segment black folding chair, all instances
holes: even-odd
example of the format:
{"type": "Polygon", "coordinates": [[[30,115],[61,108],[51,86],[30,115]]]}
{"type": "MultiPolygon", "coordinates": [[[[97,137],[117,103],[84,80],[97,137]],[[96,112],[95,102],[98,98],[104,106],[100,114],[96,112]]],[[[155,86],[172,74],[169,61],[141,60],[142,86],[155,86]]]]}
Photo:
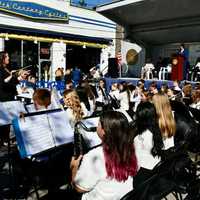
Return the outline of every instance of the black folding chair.
{"type": "Polygon", "coordinates": [[[196,180],[196,172],[193,163],[190,159],[187,153],[181,148],[179,149],[172,149],[170,153],[161,162],[156,165],[152,171],[152,175],[150,177],[120,199],[123,200],[156,200],[167,199],[167,197],[170,193],[178,200],[182,200],[182,194],[188,194],[189,189],[192,187],[192,183],[196,180]]]}

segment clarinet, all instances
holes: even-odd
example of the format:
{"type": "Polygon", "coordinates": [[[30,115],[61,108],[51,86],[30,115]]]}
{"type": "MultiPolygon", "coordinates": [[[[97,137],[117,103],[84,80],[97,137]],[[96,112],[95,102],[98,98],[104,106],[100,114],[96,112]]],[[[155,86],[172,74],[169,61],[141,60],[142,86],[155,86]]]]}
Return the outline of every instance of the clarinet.
{"type": "Polygon", "coordinates": [[[81,122],[77,122],[75,125],[74,132],[74,157],[77,158],[81,155],[83,155],[83,140],[82,136],[79,132],[79,127],[80,129],[79,123],[81,122]]]}
{"type": "Polygon", "coordinates": [[[88,148],[86,142],[85,143],[84,139],[79,131],[80,128],[82,127],[85,131],[90,132],[95,132],[97,128],[95,127],[89,127],[91,128],[86,127],[84,123],[80,121],[75,124],[74,133],[74,157],[77,158],[81,155],[85,154],[88,150],[88,148]]]}

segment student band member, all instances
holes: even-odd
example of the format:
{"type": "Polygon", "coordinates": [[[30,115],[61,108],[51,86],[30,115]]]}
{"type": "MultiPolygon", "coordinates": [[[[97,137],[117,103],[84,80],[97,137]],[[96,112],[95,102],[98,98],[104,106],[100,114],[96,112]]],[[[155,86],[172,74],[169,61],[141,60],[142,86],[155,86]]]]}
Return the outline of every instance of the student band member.
{"type": "Polygon", "coordinates": [[[74,186],[77,191],[83,194],[81,199],[83,200],[87,199],[88,200],[101,199],[108,200],[119,199],[131,190],[132,190],[132,181],[137,171],[137,162],[133,143],[134,131],[130,130],[130,127],[127,119],[121,112],[113,111],[107,111],[101,115],[97,130],[98,135],[102,141],[102,145],[97,147],[93,149],[83,156],[79,156],[79,159],[72,158],[71,164],[72,176],[72,182],[74,186]],[[80,162],[81,158],[83,160],[80,162]]]}

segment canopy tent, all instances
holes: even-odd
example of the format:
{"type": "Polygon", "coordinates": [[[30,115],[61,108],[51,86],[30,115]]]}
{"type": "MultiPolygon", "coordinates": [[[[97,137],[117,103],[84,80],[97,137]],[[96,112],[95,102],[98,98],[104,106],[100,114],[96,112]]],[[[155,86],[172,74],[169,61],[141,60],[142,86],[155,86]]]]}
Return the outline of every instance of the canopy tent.
{"type": "Polygon", "coordinates": [[[96,11],[117,23],[125,28],[125,37],[130,40],[139,44],[148,45],[157,45],[173,43],[190,42],[200,42],[200,1],[198,0],[132,0],[122,0],[120,1],[116,1],[112,3],[102,5],[97,7],[96,11]]]}

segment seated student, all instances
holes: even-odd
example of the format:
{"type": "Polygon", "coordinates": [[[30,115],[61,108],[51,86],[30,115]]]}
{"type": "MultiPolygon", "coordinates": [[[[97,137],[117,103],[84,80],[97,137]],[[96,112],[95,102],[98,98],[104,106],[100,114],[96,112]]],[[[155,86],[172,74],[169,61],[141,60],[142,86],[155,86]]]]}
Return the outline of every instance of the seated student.
{"type": "MultiPolygon", "coordinates": [[[[166,126],[161,129],[160,129],[159,125],[161,125],[161,123],[158,124],[156,110],[153,104],[149,102],[143,102],[138,105],[136,113],[136,123],[137,135],[134,140],[135,148],[138,164],[140,168],[136,177],[135,178],[133,183],[134,187],[138,187],[136,186],[140,184],[145,180],[148,179],[152,174],[152,169],[161,161],[162,151],[168,149],[174,145],[169,133],[164,131],[166,131],[166,126]]],[[[170,132],[171,130],[173,134],[174,133],[174,129],[170,129],[173,127],[168,127],[170,132]]]]}
{"type": "Polygon", "coordinates": [[[133,140],[133,131],[130,130],[129,124],[126,117],[122,113],[115,111],[108,111],[103,113],[101,117],[98,125],[97,132],[99,136],[102,141],[102,145],[97,147],[93,149],[83,156],[79,156],[78,159],[72,158],[71,164],[72,176],[72,182],[74,186],[77,191],[83,194],[81,199],[85,199],[92,200],[96,199],[103,200],[108,200],[119,199],[131,190],[132,190],[132,177],[136,174],[137,170],[137,162],[134,149],[133,140]],[[82,158],[82,162],[80,163],[81,158],[82,158]]]}
{"type": "Polygon", "coordinates": [[[84,88],[89,102],[90,111],[90,115],[91,115],[94,113],[96,106],[95,108],[96,104],[96,99],[95,99],[97,94],[96,93],[96,88],[90,84],[89,83],[87,79],[84,79],[86,80],[82,80],[80,83],[80,86],[84,88]]]}
{"type": "Polygon", "coordinates": [[[33,97],[33,99],[36,110],[47,109],[48,107],[51,103],[51,92],[49,90],[40,88],[41,89],[38,89],[34,92],[33,97]]]}
{"type": "Polygon", "coordinates": [[[119,99],[120,105],[120,109],[122,109],[128,111],[129,109],[130,97],[130,93],[128,85],[126,82],[122,82],[119,87],[120,91],[119,95],[117,99],[118,101],[119,99]]]}
{"type": "MultiPolygon", "coordinates": [[[[65,145],[50,149],[48,151],[40,152],[39,154],[32,156],[27,157],[28,159],[23,160],[22,163],[23,170],[31,176],[32,171],[38,173],[39,171],[39,174],[37,178],[40,180],[40,179],[45,180],[45,186],[47,186],[48,192],[48,199],[55,199],[54,193],[56,193],[59,189],[59,184],[63,182],[63,177],[65,176],[67,181],[69,177],[70,171],[69,166],[71,157],[73,150],[72,145],[70,142],[67,146],[65,145]]],[[[28,112],[34,112],[46,110],[50,108],[51,104],[51,93],[48,89],[41,88],[37,89],[36,89],[33,95],[33,101],[34,103],[31,110],[28,112]]],[[[39,114],[38,117],[40,117],[39,114]]]]}
{"type": "Polygon", "coordinates": [[[167,95],[161,94],[162,93],[158,93],[153,96],[152,101],[156,109],[156,111],[158,118],[158,123],[161,134],[163,141],[164,145],[164,149],[167,149],[174,146],[174,137],[176,130],[176,123],[173,114],[171,106],[168,98],[167,95]]]}
{"type": "Polygon", "coordinates": [[[76,90],[76,94],[77,93],[81,103],[82,109],[84,110],[84,114],[85,118],[87,116],[93,115],[92,114],[94,110],[95,109],[92,109],[89,101],[89,97],[88,99],[86,88],[85,88],[81,86],[77,86],[75,90],[76,90]]]}
{"type": "Polygon", "coordinates": [[[64,103],[67,108],[66,112],[68,113],[69,121],[72,128],[73,129],[74,129],[74,125],[84,117],[87,116],[87,112],[88,112],[84,104],[80,102],[79,96],[78,95],[76,91],[72,89],[67,89],[69,90],[65,90],[63,94],[64,98],[64,103]]]}
{"type": "Polygon", "coordinates": [[[199,110],[200,110],[200,90],[193,90],[192,93],[192,104],[190,104],[190,107],[195,108],[199,110]]]}
{"type": "Polygon", "coordinates": [[[28,104],[32,102],[31,101],[34,91],[36,88],[36,78],[34,76],[30,75],[29,74],[26,81],[26,79],[22,79],[18,85],[16,86],[18,95],[17,94],[17,98],[21,99],[23,101],[28,104]]]}
{"type": "Polygon", "coordinates": [[[34,112],[38,111],[45,110],[50,106],[51,102],[51,92],[47,89],[41,88],[39,88],[35,90],[33,94],[33,105],[30,105],[26,106],[26,107],[29,113],[30,112],[34,112]]]}

